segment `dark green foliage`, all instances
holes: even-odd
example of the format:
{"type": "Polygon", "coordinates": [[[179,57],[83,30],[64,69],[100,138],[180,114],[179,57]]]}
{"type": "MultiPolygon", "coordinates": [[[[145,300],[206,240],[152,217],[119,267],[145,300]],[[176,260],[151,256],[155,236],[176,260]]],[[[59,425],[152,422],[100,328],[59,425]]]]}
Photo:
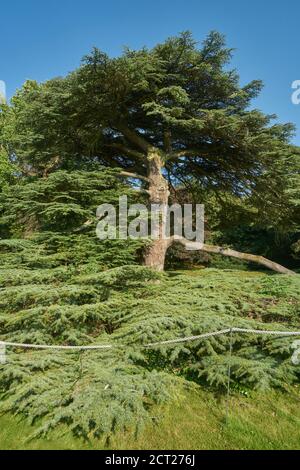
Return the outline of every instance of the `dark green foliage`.
{"type": "Polygon", "coordinates": [[[32,178],[22,179],[15,185],[11,186],[2,198],[2,210],[4,214],[0,222],[10,224],[12,233],[20,233],[20,224],[24,225],[22,230],[28,233],[32,222],[32,232],[40,231],[65,232],[71,233],[82,226],[90,217],[95,221],[97,207],[101,204],[108,203],[117,205],[119,196],[125,194],[130,194],[129,186],[124,184],[117,177],[120,171],[104,168],[98,165],[97,171],[58,171],[51,174],[46,178],[32,178]]]}
{"type": "Polygon", "coordinates": [[[251,102],[262,90],[262,83],[257,79],[241,88],[237,72],[229,68],[232,52],[226,45],[224,36],[212,31],[200,46],[188,31],[176,37],[172,37],[151,49],[144,48],[137,51],[126,49],[120,57],[111,57],[96,48],[85,57],[81,66],[64,78],[56,78],[41,84],[29,80],[16,95],[5,115],[3,143],[17,158],[21,172],[47,175],[58,169],[77,169],[84,165],[91,167],[98,161],[113,168],[117,166],[143,175],[147,175],[149,146],[153,146],[162,158],[164,176],[175,186],[182,184],[189,188],[196,181],[203,192],[222,192],[239,198],[251,198],[252,204],[259,208],[263,218],[272,219],[286,211],[284,198],[287,181],[291,176],[292,163],[299,158],[299,149],[289,144],[294,128],[292,124],[273,124],[272,117],[250,107],[251,102]]]}
{"type": "Polygon", "coordinates": [[[138,260],[138,250],[142,248],[143,244],[140,240],[107,240],[100,242],[96,235],[96,208],[103,203],[109,203],[117,207],[119,196],[127,195],[129,203],[137,202],[138,194],[122,182],[118,170],[107,169],[98,166],[96,171],[58,171],[53,173],[46,178],[28,178],[9,187],[0,200],[0,234],[4,239],[0,240],[0,260],[3,252],[2,265],[35,268],[54,268],[62,265],[71,266],[90,264],[94,270],[134,263],[138,260]],[[9,236],[21,238],[8,239],[9,236]]]}
{"type": "Polygon", "coordinates": [[[132,427],[140,428],[149,417],[147,411],[148,407],[154,403],[159,403],[168,398],[167,388],[170,384],[170,379],[166,374],[146,371],[141,367],[134,366],[106,353],[89,353],[79,355],[61,354],[28,354],[22,358],[11,355],[9,363],[1,374],[1,385],[10,391],[10,398],[5,400],[2,409],[7,410],[21,412],[29,417],[32,422],[40,418],[44,424],[37,431],[38,436],[43,434],[60,424],[67,424],[74,434],[84,437],[105,435],[108,439],[112,432],[128,429],[132,427]]]}
{"type": "Polygon", "coordinates": [[[10,124],[7,123],[8,113],[9,115],[9,109],[7,105],[2,103],[0,98],[0,193],[7,188],[9,184],[13,182],[14,178],[14,173],[17,169],[10,159],[10,149],[8,143],[11,135],[11,131],[10,124]]]}
{"type": "MultiPolygon", "coordinates": [[[[119,241],[101,241],[97,239],[95,231],[97,221],[95,216],[98,205],[105,202],[117,205],[119,195],[128,195],[129,201],[135,202],[138,196],[118,178],[119,171],[99,167],[93,171],[58,171],[45,178],[27,178],[3,192],[0,223],[3,236],[9,237],[0,239],[0,337],[11,341],[47,344],[88,344],[98,341],[109,341],[111,336],[121,325],[127,289],[136,289],[150,282],[159,280],[161,276],[142,267],[129,265],[138,262],[137,251],[143,246],[139,240],[119,241]],[[113,292],[122,292],[118,298],[114,297],[113,292]]],[[[33,421],[45,417],[39,432],[43,433],[60,423],[67,423],[76,434],[86,437],[103,433],[107,435],[116,430],[126,428],[134,423],[138,427],[148,417],[147,410],[151,403],[159,402],[168,396],[167,387],[173,380],[165,374],[148,371],[128,360],[123,352],[93,352],[80,355],[69,353],[26,352],[21,351],[10,351],[8,364],[1,368],[1,393],[4,400],[2,408],[24,413],[33,421]]]]}

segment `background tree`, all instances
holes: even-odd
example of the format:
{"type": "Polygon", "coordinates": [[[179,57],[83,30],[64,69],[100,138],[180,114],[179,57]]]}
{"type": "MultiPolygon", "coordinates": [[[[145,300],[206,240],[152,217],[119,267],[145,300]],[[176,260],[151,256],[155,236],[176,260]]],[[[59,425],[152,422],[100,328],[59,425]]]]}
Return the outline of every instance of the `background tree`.
{"type": "Polygon", "coordinates": [[[4,103],[0,104],[0,193],[12,182],[14,178],[14,174],[17,169],[13,163],[10,159],[10,151],[8,143],[10,134],[10,127],[8,123],[11,122],[7,118],[7,113],[9,113],[9,107],[4,103]]]}

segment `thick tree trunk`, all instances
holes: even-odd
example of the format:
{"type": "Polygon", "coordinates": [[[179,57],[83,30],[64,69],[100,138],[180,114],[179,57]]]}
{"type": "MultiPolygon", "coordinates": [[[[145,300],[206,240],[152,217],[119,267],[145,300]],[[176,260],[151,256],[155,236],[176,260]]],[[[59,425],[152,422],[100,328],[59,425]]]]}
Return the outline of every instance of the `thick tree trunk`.
{"type": "Polygon", "coordinates": [[[149,184],[148,191],[150,204],[158,204],[162,208],[158,230],[157,237],[147,249],[144,258],[144,264],[158,271],[163,271],[165,262],[166,254],[170,241],[165,239],[166,212],[169,196],[169,192],[168,183],[163,176],[161,170],[163,166],[163,163],[159,154],[151,151],[148,156],[148,178],[149,184]]]}
{"type": "Polygon", "coordinates": [[[144,265],[149,267],[157,271],[164,271],[165,262],[166,254],[168,247],[166,240],[160,240],[154,240],[150,246],[146,250],[144,258],[144,265]]]}
{"type": "Polygon", "coordinates": [[[148,178],[143,177],[149,183],[148,193],[150,197],[150,204],[155,204],[161,206],[161,218],[158,229],[158,234],[146,251],[144,259],[144,264],[149,267],[158,271],[163,271],[164,269],[166,254],[169,247],[175,242],[179,242],[187,248],[191,250],[199,250],[210,253],[214,253],[249,261],[262,265],[278,273],[291,275],[296,273],[278,264],[261,256],[246,253],[242,253],[234,250],[217,246],[196,243],[180,237],[173,237],[166,239],[165,233],[166,221],[166,214],[169,197],[169,190],[168,183],[162,174],[163,162],[158,151],[151,148],[148,152],[148,178]]]}

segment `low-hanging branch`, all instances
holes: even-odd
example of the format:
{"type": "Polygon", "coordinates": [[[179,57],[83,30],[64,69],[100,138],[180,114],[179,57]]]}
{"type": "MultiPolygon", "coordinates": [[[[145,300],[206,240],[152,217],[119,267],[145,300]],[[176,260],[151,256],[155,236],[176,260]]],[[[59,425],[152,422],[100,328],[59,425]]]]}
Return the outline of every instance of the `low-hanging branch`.
{"type": "Polygon", "coordinates": [[[295,275],[295,272],[285,267],[262,256],[247,253],[239,252],[235,250],[228,248],[212,245],[202,244],[197,242],[193,242],[186,239],[182,237],[171,237],[170,241],[169,246],[176,242],[182,244],[186,248],[190,250],[200,250],[208,253],[219,254],[224,256],[231,257],[239,259],[246,261],[253,262],[264,266],[276,272],[283,274],[291,275],[295,275]]]}
{"type": "MultiPolygon", "coordinates": [[[[196,242],[192,242],[182,237],[172,237],[165,244],[163,240],[158,241],[157,245],[158,247],[158,252],[162,251],[165,258],[167,247],[171,246],[174,242],[178,242],[190,250],[200,250],[209,253],[220,254],[224,256],[235,258],[259,264],[269,269],[281,274],[294,275],[296,273],[283,266],[264,257],[263,256],[240,252],[232,249],[218,246],[204,244],[200,244],[196,242]]],[[[142,191],[150,196],[150,203],[151,201],[153,186],[151,189],[152,179],[133,173],[126,172],[122,171],[120,175],[143,180],[150,184],[149,189],[150,190],[142,189],[142,191]]],[[[167,182],[159,171],[158,181],[167,183],[164,191],[168,191],[168,186],[167,182]]],[[[163,270],[164,259],[157,268],[159,270],[163,270]]],[[[152,264],[152,259],[149,263],[146,259],[145,263],[155,268],[155,264],[152,264]]],[[[159,190],[163,189],[163,185],[159,190]]],[[[153,250],[156,250],[155,246],[153,250]]]]}

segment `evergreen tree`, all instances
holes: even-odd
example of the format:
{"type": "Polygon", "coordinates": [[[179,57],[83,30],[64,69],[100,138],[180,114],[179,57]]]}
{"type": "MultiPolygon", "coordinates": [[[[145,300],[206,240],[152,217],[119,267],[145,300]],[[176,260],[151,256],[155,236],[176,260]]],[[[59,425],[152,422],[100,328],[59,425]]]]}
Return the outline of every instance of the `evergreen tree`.
{"type": "Polygon", "coordinates": [[[13,181],[14,173],[16,170],[16,168],[10,160],[10,151],[8,143],[9,139],[9,131],[10,127],[8,124],[9,120],[7,116],[9,110],[8,106],[0,101],[0,192],[7,187],[9,183],[13,181]]]}
{"type": "MultiPolygon", "coordinates": [[[[225,68],[230,55],[220,35],[212,33],[199,50],[189,34],[171,39],[151,50],[127,51],[115,60],[96,50],[86,58],[80,68],[68,76],[39,84],[30,80],[0,112],[1,177],[4,182],[0,196],[0,340],[34,344],[69,345],[112,344],[113,349],[80,353],[36,351],[7,348],[7,363],[0,365],[1,410],[19,413],[40,424],[38,433],[43,434],[61,424],[67,425],[75,434],[87,438],[139,426],[151,416],[152,405],[166,401],[179,383],[208,385],[219,392],[227,389],[229,364],[231,368],[231,384],[238,390],[285,388],[299,381],[299,368],[291,363],[291,342],[286,338],[235,335],[230,356],[228,336],[211,337],[203,341],[145,347],[149,343],[205,333],[230,327],[282,330],[299,329],[299,276],[281,276],[210,269],[194,273],[173,273],[169,276],[147,268],[162,269],[167,246],[160,240],[146,251],[146,267],[138,266],[144,245],[140,240],[98,240],[95,233],[97,206],[104,202],[117,205],[119,195],[127,195],[130,202],[141,202],[147,193],[150,202],[166,202],[180,197],[206,203],[212,231],[220,228],[233,207],[232,220],[264,218],[267,225],[286,227],[292,216],[294,232],[298,226],[298,149],[288,144],[292,126],[271,125],[271,118],[247,107],[262,85],[258,81],[240,89],[237,75],[225,68]],[[138,180],[142,191],[136,191],[138,180]]],[[[203,250],[243,257],[241,253],[205,245],[203,250]]],[[[289,272],[267,260],[259,259],[261,263],[283,272],[289,272]]],[[[256,256],[246,255],[246,259],[258,260],[256,256]]]]}
{"type": "MultiPolygon", "coordinates": [[[[264,178],[271,168],[285,157],[293,159],[300,151],[288,143],[293,129],[291,125],[271,124],[272,116],[267,116],[257,110],[249,110],[250,101],[259,93],[262,85],[258,80],[240,88],[238,75],[226,68],[232,54],[220,34],[213,31],[199,48],[189,33],[185,33],[153,48],[134,51],[127,49],[121,57],[111,58],[97,49],[85,58],[81,67],[64,79],[58,78],[40,85],[35,82],[28,82],[12,101],[11,120],[14,130],[11,144],[23,171],[28,174],[38,174],[46,176],[54,169],[76,167],[81,161],[90,162],[98,161],[105,165],[121,167],[126,174],[141,181],[149,196],[149,203],[167,204],[171,185],[176,185],[180,181],[187,185],[192,178],[200,181],[205,190],[222,191],[242,197],[250,194],[258,198],[258,207],[262,207],[267,184],[270,189],[280,182],[264,178]]],[[[174,240],[164,240],[162,236],[164,229],[162,220],[160,228],[160,237],[146,250],[145,264],[159,270],[163,270],[166,252],[174,240]]],[[[287,269],[264,258],[204,244],[202,250],[254,261],[280,272],[291,273],[287,269]]],[[[282,193],[275,196],[278,205],[282,204],[282,193]]]]}

